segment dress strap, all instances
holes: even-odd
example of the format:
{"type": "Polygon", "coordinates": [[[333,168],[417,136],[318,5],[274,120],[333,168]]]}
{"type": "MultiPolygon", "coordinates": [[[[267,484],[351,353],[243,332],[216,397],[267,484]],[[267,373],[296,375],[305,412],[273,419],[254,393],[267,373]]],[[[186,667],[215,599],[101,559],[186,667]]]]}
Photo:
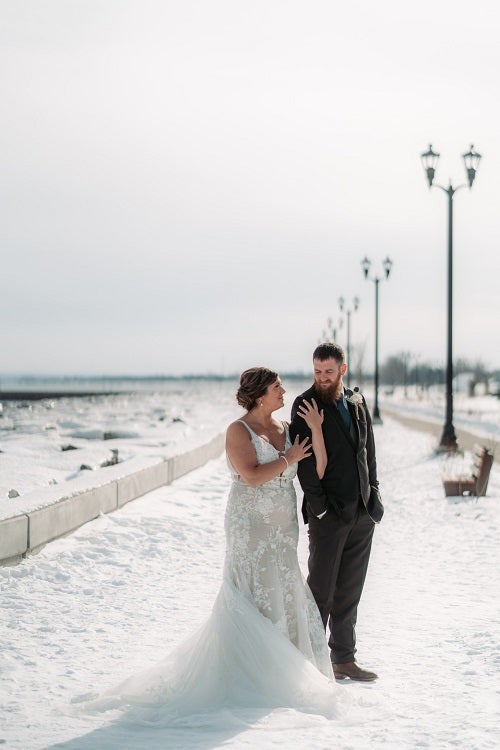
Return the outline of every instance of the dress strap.
{"type": "Polygon", "coordinates": [[[244,420],[238,419],[240,420],[236,420],[236,421],[241,423],[246,427],[250,434],[250,435],[255,434],[256,434],[249,426],[244,420]]]}

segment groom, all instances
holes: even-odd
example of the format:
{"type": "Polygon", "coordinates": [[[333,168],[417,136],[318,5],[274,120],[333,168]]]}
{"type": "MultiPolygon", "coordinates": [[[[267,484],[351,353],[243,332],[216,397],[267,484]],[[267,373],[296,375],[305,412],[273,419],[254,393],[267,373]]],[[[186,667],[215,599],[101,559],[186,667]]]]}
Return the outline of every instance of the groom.
{"type": "Polygon", "coordinates": [[[329,622],[330,631],[329,644],[335,678],[368,681],[376,680],[377,675],[359,667],[355,661],[355,629],[358,607],[368,566],[374,525],[380,521],[384,512],[378,489],[374,440],[371,420],[364,398],[358,393],[344,388],[342,379],[347,369],[344,352],[340,346],[330,343],[322,343],[313,352],[314,384],[293,402],[290,432],[292,442],[296,435],[311,437],[309,429],[297,411],[303,399],[315,399],[324,416],[322,427],[328,461],[323,480],[318,477],[314,455],[299,462],[298,477],[304,493],[302,512],[305,523],[309,523],[309,571],[308,582],[317,603],[325,628],[329,622]]]}

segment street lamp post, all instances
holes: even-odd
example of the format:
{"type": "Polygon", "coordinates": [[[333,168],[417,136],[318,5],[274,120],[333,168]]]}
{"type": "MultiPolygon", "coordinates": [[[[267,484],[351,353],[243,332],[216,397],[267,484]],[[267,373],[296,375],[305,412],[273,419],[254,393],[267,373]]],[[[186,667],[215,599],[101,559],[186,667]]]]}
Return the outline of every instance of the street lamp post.
{"type": "Polygon", "coordinates": [[[415,353],[414,358],[415,363],[414,368],[414,373],[415,393],[415,397],[419,399],[419,363],[420,355],[415,353]]]}
{"type": "MultiPolygon", "coordinates": [[[[327,320],[327,328],[322,330],[322,341],[337,342],[337,326],[334,327],[333,320],[330,316],[327,320]]],[[[338,326],[338,330],[342,329],[343,323],[343,319],[339,317],[338,326]]]]}
{"type": "Polygon", "coordinates": [[[380,414],[378,402],[379,380],[379,284],[381,280],[389,278],[393,262],[388,256],[382,263],[385,275],[382,279],[378,276],[373,277],[369,276],[371,262],[366,256],[361,262],[362,268],[365,278],[374,282],[375,286],[375,352],[374,395],[374,405],[372,419],[373,423],[381,424],[382,420],[380,414]]]}
{"type": "Polygon", "coordinates": [[[408,397],[408,376],[409,364],[412,356],[410,352],[402,352],[401,357],[403,364],[403,376],[404,398],[407,399],[408,397]]]}
{"type": "MultiPolygon", "coordinates": [[[[346,336],[347,340],[346,353],[346,357],[348,366],[347,371],[347,387],[350,387],[350,320],[351,314],[357,310],[359,306],[360,301],[358,297],[354,297],[352,302],[353,306],[352,309],[345,309],[346,319],[346,336]]],[[[344,313],[345,303],[345,299],[341,296],[338,301],[340,311],[344,313]]]]}
{"type": "MultiPolygon", "coordinates": [[[[456,451],[458,447],[453,421],[453,370],[452,347],[453,321],[453,198],[456,191],[468,185],[462,184],[454,188],[450,181],[447,188],[437,184],[433,185],[437,163],[440,155],[432,150],[432,144],[427,151],[421,154],[422,162],[430,188],[437,187],[447,194],[448,198],[448,268],[447,291],[447,354],[446,377],[446,412],[444,430],[438,447],[438,451],[456,451]]],[[[471,144],[470,151],[462,155],[464,161],[469,189],[472,187],[481,158],[480,154],[474,151],[474,147],[471,144]]]]}

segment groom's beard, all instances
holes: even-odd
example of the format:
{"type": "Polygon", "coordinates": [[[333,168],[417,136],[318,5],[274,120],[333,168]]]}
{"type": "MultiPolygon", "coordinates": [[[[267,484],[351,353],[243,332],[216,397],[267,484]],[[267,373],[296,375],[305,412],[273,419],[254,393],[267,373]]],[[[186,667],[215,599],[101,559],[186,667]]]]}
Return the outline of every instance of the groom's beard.
{"type": "Polygon", "coordinates": [[[324,404],[332,404],[339,399],[342,391],[342,374],[339,372],[334,381],[326,384],[321,384],[315,381],[314,387],[324,404]]]}

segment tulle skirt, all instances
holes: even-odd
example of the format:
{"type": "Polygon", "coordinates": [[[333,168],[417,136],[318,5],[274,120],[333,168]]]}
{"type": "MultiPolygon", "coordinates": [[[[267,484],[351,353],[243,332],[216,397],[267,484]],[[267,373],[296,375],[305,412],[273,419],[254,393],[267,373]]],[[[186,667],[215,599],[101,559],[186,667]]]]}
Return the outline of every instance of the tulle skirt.
{"type": "Polygon", "coordinates": [[[325,643],[326,662],[322,663],[323,673],[289,640],[271,620],[261,614],[252,602],[225,577],[210,616],[203,626],[154,667],[131,677],[98,698],[85,703],[86,710],[99,711],[121,709],[120,714],[134,723],[152,726],[192,725],[195,715],[197,724],[203,723],[203,715],[210,722],[209,713],[220,708],[265,708],[290,707],[336,719],[343,701],[342,690],[335,685],[325,643]]]}

